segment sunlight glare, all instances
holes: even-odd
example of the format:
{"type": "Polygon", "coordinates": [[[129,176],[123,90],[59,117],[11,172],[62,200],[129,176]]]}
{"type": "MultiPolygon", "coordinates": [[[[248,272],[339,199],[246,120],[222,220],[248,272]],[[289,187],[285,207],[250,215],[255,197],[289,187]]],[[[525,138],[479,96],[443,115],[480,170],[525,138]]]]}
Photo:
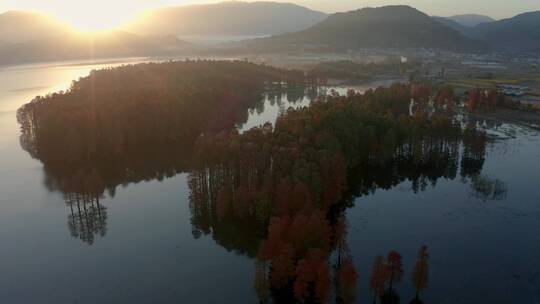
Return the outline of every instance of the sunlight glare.
{"type": "Polygon", "coordinates": [[[67,4],[54,10],[53,14],[79,32],[93,32],[114,29],[128,22],[147,7],[148,2],[133,0],[129,1],[121,0],[108,1],[102,0],[95,0],[93,1],[79,1],[63,2],[67,4]]]}

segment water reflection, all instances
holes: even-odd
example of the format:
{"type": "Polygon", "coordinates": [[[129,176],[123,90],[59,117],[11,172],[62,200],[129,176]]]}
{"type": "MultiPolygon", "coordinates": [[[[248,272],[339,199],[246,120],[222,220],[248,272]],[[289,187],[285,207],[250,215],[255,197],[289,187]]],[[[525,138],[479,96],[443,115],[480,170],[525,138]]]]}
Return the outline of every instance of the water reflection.
{"type": "Polygon", "coordinates": [[[65,203],[69,210],[67,225],[72,237],[77,238],[89,245],[93,245],[95,241],[96,237],[105,237],[107,230],[107,208],[100,203],[105,189],[105,185],[101,175],[94,169],[88,171],[78,170],[76,174],[69,174],[58,179],[52,177],[47,174],[46,184],[50,190],[57,190],[62,192],[65,203]]]}
{"type": "MultiPolygon", "coordinates": [[[[202,139],[197,145],[198,167],[190,173],[190,203],[195,231],[210,235],[219,244],[238,244],[237,252],[253,255],[256,249],[256,274],[255,285],[261,302],[286,303],[302,302],[327,303],[334,294],[338,303],[353,302],[357,276],[352,260],[353,253],[348,250],[345,212],[359,196],[370,194],[379,189],[389,189],[410,180],[414,192],[423,191],[430,185],[435,186],[439,179],[474,179],[481,174],[485,159],[487,140],[486,134],[468,122],[464,128],[450,117],[431,109],[432,119],[422,109],[428,108],[420,103],[417,111],[408,118],[399,111],[408,109],[408,97],[397,98],[382,106],[379,102],[380,95],[403,93],[408,88],[398,85],[389,89],[366,93],[363,97],[350,92],[346,98],[337,95],[328,97],[332,102],[314,102],[309,109],[288,110],[287,116],[280,117],[275,127],[269,124],[239,134],[234,131],[202,139]],[[238,231],[251,228],[250,243],[239,243],[237,239],[242,233],[227,234],[215,233],[225,223],[238,231]],[[368,113],[355,111],[357,106],[368,113]],[[389,108],[399,113],[395,117],[389,108]],[[365,126],[356,130],[355,125],[365,126]],[[399,124],[392,124],[399,118],[399,124]]],[[[381,281],[376,287],[381,303],[400,303],[400,298],[395,285],[403,279],[402,256],[396,251],[391,251],[382,268],[381,281]]],[[[427,288],[427,248],[422,249],[413,275],[417,293],[416,302],[420,302],[420,291],[427,288]]]]}
{"type": "MultiPolygon", "coordinates": [[[[194,236],[209,235],[220,245],[234,252],[257,258],[254,285],[262,303],[291,303],[300,297],[306,302],[326,302],[329,295],[325,294],[327,282],[334,282],[335,303],[355,303],[354,286],[350,286],[356,270],[349,270],[352,258],[347,243],[347,225],[344,215],[346,209],[352,207],[357,197],[371,194],[380,189],[390,189],[407,181],[411,181],[411,190],[415,192],[426,190],[427,186],[435,186],[440,178],[452,180],[461,177],[470,180],[473,193],[479,196],[489,195],[494,197],[503,196],[506,190],[497,181],[493,187],[479,187],[479,178],[485,158],[486,138],[470,136],[466,141],[439,141],[423,148],[420,155],[409,149],[403,149],[402,154],[393,160],[377,164],[361,164],[348,172],[347,190],[339,205],[325,218],[314,216],[291,222],[268,223],[272,207],[279,203],[257,193],[261,187],[271,187],[266,177],[259,178],[253,175],[253,171],[260,171],[261,167],[254,166],[244,167],[251,163],[245,159],[192,171],[189,176],[190,206],[194,236]],[[302,239],[299,243],[307,242],[312,247],[328,248],[326,252],[310,252],[306,262],[317,272],[296,270],[296,275],[303,274],[308,285],[282,285],[271,273],[280,267],[293,267],[286,264],[273,267],[268,259],[260,259],[261,251],[272,237],[272,226],[280,227],[290,234],[300,229],[315,239],[302,239]],[[256,200],[255,206],[264,206],[256,210],[250,209],[251,200],[256,200]],[[322,290],[317,297],[315,292],[302,291],[302,287],[308,290],[322,290]],[[227,190],[233,182],[238,185],[236,190],[227,190]],[[317,276],[318,270],[328,277],[322,278],[317,276]],[[277,281],[272,284],[272,277],[277,281]]],[[[389,275],[386,263],[395,263],[397,252],[393,252],[389,262],[384,261],[382,273],[373,276],[383,276],[372,287],[380,303],[400,303],[401,299],[395,287],[403,275],[403,270],[389,275]]],[[[427,289],[427,249],[423,249],[413,275],[418,292],[427,289]]],[[[282,194],[293,202],[300,191],[292,187],[278,185],[277,195],[282,194]]],[[[280,250],[289,250],[278,242],[274,245],[280,250]]],[[[418,296],[410,303],[423,303],[418,296]]]]}
{"type": "MultiPolygon", "coordinates": [[[[81,150],[67,153],[60,152],[55,148],[53,152],[39,144],[35,136],[33,120],[28,117],[18,117],[23,126],[20,141],[20,146],[33,157],[43,162],[45,175],[44,184],[49,191],[57,191],[64,194],[65,202],[70,209],[68,223],[71,233],[90,245],[94,242],[94,235],[104,236],[106,232],[106,209],[98,200],[106,194],[113,199],[118,186],[136,183],[143,181],[162,180],[173,177],[183,172],[189,172],[193,167],[193,146],[191,142],[174,142],[163,145],[158,144],[146,145],[128,149],[123,149],[121,153],[114,156],[88,160],[81,162],[59,161],[49,161],[47,157],[53,153],[60,155],[73,154],[73,159],[84,159],[85,152],[81,150]]],[[[265,88],[265,92],[260,99],[256,99],[242,107],[234,108],[234,114],[222,116],[213,116],[216,122],[208,121],[208,125],[220,124],[232,129],[234,124],[230,123],[232,116],[238,124],[245,124],[249,116],[248,112],[260,110],[263,114],[265,102],[270,101],[281,106],[292,106],[296,103],[301,104],[310,99],[314,99],[315,94],[325,94],[326,89],[298,84],[272,83],[265,88]],[[252,107],[247,110],[246,106],[252,107]]],[[[254,256],[257,243],[265,232],[259,233],[246,227],[253,227],[252,223],[246,222],[242,231],[253,233],[257,236],[237,235],[237,243],[256,241],[249,252],[254,256]]],[[[234,227],[237,223],[224,223],[218,231],[223,234],[235,234],[234,227]]],[[[223,247],[233,250],[243,247],[250,247],[224,243],[223,247]]],[[[201,233],[198,228],[194,228],[193,235],[197,238],[201,233]]],[[[200,226],[194,222],[194,227],[200,226]]]]}
{"type": "Polygon", "coordinates": [[[506,184],[502,181],[498,179],[491,178],[487,176],[483,175],[476,175],[471,178],[471,196],[475,198],[479,199],[483,201],[494,200],[500,201],[501,200],[505,200],[507,195],[507,188],[506,184]]]}
{"type": "MultiPolygon", "coordinates": [[[[481,174],[485,159],[487,139],[484,133],[473,131],[479,123],[468,121],[462,137],[437,137],[423,138],[400,145],[395,151],[378,150],[381,159],[360,160],[352,169],[346,170],[341,159],[331,156],[324,162],[320,194],[324,201],[340,201],[327,212],[303,213],[303,207],[315,203],[307,187],[290,179],[277,180],[266,173],[273,164],[267,160],[272,147],[251,145],[241,146],[241,157],[220,158],[218,154],[206,154],[203,162],[192,157],[192,147],[183,145],[156,146],[125,150],[121,156],[112,160],[91,162],[80,166],[50,166],[45,162],[46,184],[49,189],[62,192],[69,210],[68,227],[71,235],[90,245],[99,237],[104,237],[107,231],[107,209],[99,202],[106,191],[113,197],[117,186],[147,180],[162,180],[182,172],[190,172],[188,180],[192,230],[194,238],[209,234],[215,242],[226,249],[255,259],[255,288],[261,303],[316,302],[328,302],[332,298],[337,303],[355,303],[358,275],[352,261],[353,254],[347,243],[348,226],[345,213],[358,197],[369,195],[380,189],[390,189],[410,180],[414,192],[424,191],[429,186],[435,186],[441,178],[453,180],[459,177],[470,182],[474,196],[485,199],[503,199],[507,190],[503,182],[481,174]],[[296,217],[273,219],[275,212],[301,214],[296,217]],[[294,210],[279,210],[282,201],[288,201],[294,210]],[[292,275],[301,278],[291,282],[292,275]]],[[[404,273],[400,254],[395,251],[389,253],[387,258],[377,258],[371,285],[376,299],[381,303],[401,303],[397,282],[403,281],[404,273]]],[[[427,248],[420,251],[418,261],[412,273],[414,285],[418,293],[411,303],[422,303],[419,293],[427,288],[427,248]]],[[[305,100],[308,88],[289,87],[285,93],[277,89],[267,94],[266,99],[291,104],[305,100]]],[[[267,125],[259,129],[262,134],[270,134],[273,126],[267,125]]],[[[21,144],[32,154],[37,155],[22,137],[21,144]]],[[[286,156],[295,157],[293,151],[286,151],[286,156]]],[[[293,174],[310,175],[301,170],[293,174]]],[[[310,100],[315,100],[315,93],[311,92],[310,100]]]]}
{"type": "Polygon", "coordinates": [[[87,195],[75,193],[65,194],[64,198],[65,202],[70,209],[70,213],[68,216],[68,226],[71,236],[75,238],[78,238],[89,245],[93,244],[96,237],[104,237],[107,231],[107,211],[106,207],[100,204],[98,196],[94,197],[87,195]]]}
{"type": "Polygon", "coordinates": [[[271,84],[266,87],[263,100],[253,108],[249,108],[249,117],[244,121],[240,121],[237,125],[238,129],[243,132],[255,127],[265,124],[267,122],[274,124],[278,117],[286,113],[287,109],[308,106],[320,96],[325,96],[333,89],[325,86],[286,85],[276,84],[271,84]]]}

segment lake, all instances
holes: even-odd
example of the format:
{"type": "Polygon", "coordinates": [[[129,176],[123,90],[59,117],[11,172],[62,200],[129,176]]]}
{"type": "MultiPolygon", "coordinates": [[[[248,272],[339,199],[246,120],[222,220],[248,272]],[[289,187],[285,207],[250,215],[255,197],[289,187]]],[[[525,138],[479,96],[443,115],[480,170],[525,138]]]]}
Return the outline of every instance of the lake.
{"type": "MultiPolygon", "coordinates": [[[[223,236],[201,233],[195,227],[193,210],[190,205],[189,172],[148,178],[138,183],[122,183],[102,199],[91,219],[77,217],[77,211],[66,204],[63,194],[54,190],[40,162],[31,158],[20,146],[16,110],[35,96],[69,88],[71,81],[87,74],[93,69],[118,65],[123,62],[83,63],[33,65],[0,68],[0,293],[1,303],[258,303],[254,287],[255,261],[223,236]]],[[[371,301],[369,281],[374,256],[396,250],[403,255],[405,275],[403,282],[396,287],[404,304],[415,296],[410,276],[419,249],[423,244],[429,247],[430,286],[423,295],[424,303],[539,303],[540,299],[540,141],[538,132],[511,124],[487,121],[483,124],[493,140],[488,146],[482,170],[477,180],[439,177],[436,184],[413,185],[408,179],[385,189],[375,189],[354,199],[353,206],[345,211],[350,225],[348,244],[359,274],[358,302],[371,301]],[[500,191],[495,191],[488,185],[496,185],[500,191]]],[[[333,88],[316,91],[309,97],[300,95],[267,94],[256,109],[250,109],[246,121],[237,123],[241,132],[274,119],[289,107],[308,105],[312,98],[333,88]]],[[[362,91],[388,82],[353,87],[362,91]]],[[[335,88],[341,94],[348,88],[335,88]]]]}

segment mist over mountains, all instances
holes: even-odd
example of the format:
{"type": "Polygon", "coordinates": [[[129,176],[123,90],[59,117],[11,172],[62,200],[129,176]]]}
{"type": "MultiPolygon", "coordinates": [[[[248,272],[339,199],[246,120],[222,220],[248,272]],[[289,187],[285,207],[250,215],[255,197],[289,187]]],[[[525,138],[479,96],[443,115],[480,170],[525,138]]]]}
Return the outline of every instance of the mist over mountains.
{"type": "Polygon", "coordinates": [[[12,64],[38,62],[85,59],[92,59],[122,57],[159,56],[163,56],[174,55],[180,53],[193,53],[199,51],[199,48],[177,38],[173,36],[143,36],[121,31],[112,31],[103,33],[88,35],[68,34],[48,37],[44,39],[34,40],[22,43],[4,45],[4,47],[0,47],[0,64],[12,64]]]}
{"type": "Polygon", "coordinates": [[[145,34],[173,34],[179,36],[207,35],[212,36],[220,35],[235,36],[251,36],[272,35],[303,30],[316,24],[326,19],[327,14],[289,3],[263,2],[251,2],[229,1],[215,4],[193,5],[158,9],[147,12],[135,22],[127,26],[125,30],[145,34]]]}
{"type": "Polygon", "coordinates": [[[0,65],[42,61],[132,56],[154,56],[163,55],[172,56],[205,51],[219,53],[219,46],[209,49],[198,47],[185,41],[184,37],[193,36],[209,37],[214,36],[265,37],[245,40],[228,46],[227,54],[253,52],[278,52],[309,49],[327,51],[344,51],[362,48],[422,48],[464,52],[484,52],[488,51],[540,53],[540,12],[529,12],[510,18],[496,21],[485,16],[471,14],[448,17],[431,17],[409,6],[388,6],[376,8],[367,8],[329,15],[290,3],[232,1],[222,3],[163,8],[145,12],[142,17],[124,26],[119,30],[80,35],[63,23],[43,14],[30,12],[7,12],[0,15],[0,65]]]}
{"type": "Polygon", "coordinates": [[[4,43],[20,43],[55,36],[66,34],[70,31],[65,24],[62,23],[47,15],[33,12],[15,11],[9,11],[4,13],[0,14],[0,41],[4,43]]]}
{"type": "Polygon", "coordinates": [[[474,27],[482,23],[486,23],[495,21],[495,19],[491,18],[492,17],[482,15],[474,14],[465,14],[463,15],[456,15],[448,17],[445,17],[448,19],[458,23],[459,24],[470,27],[474,27]]]}
{"type": "Polygon", "coordinates": [[[174,7],[148,11],[140,18],[126,25],[119,30],[99,32],[90,34],[81,34],[71,29],[66,25],[44,14],[14,11],[0,14],[0,65],[45,61],[132,56],[172,56],[205,52],[204,49],[188,43],[181,37],[186,36],[259,36],[298,31],[309,27],[325,19],[328,15],[289,3],[259,2],[250,3],[235,1],[214,4],[174,7]]]}

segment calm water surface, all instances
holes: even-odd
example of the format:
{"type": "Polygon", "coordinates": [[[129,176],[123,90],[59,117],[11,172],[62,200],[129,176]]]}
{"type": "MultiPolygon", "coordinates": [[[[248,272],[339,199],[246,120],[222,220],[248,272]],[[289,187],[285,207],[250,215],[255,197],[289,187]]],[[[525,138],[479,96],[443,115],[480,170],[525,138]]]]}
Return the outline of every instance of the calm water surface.
{"type": "MultiPolygon", "coordinates": [[[[255,265],[253,259],[220,245],[209,235],[201,235],[193,229],[186,173],[174,177],[118,186],[115,192],[102,199],[100,229],[89,239],[74,235],[70,232],[71,210],[64,202],[63,194],[50,190],[41,162],[32,159],[20,148],[16,109],[36,96],[68,88],[72,80],[85,75],[92,69],[117,64],[108,63],[101,65],[63,64],[0,68],[0,303],[257,303],[257,298],[253,286],[255,265]]],[[[501,183],[506,191],[501,196],[483,195],[468,180],[440,178],[436,185],[427,184],[424,191],[413,192],[411,183],[406,181],[391,189],[378,189],[374,193],[357,198],[346,214],[350,224],[349,242],[352,256],[359,272],[359,302],[366,303],[372,298],[368,288],[371,265],[375,256],[395,249],[404,256],[405,279],[398,287],[403,303],[408,303],[413,296],[410,275],[419,247],[426,244],[430,251],[430,283],[424,297],[425,303],[540,303],[540,142],[537,132],[506,124],[488,124],[490,134],[499,139],[489,146],[481,175],[484,179],[501,183]]],[[[250,110],[247,122],[238,124],[242,131],[274,119],[290,106],[308,105],[311,98],[275,94],[266,98],[257,109],[250,110]]],[[[363,90],[379,83],[356,88],[363,90]]]]}

